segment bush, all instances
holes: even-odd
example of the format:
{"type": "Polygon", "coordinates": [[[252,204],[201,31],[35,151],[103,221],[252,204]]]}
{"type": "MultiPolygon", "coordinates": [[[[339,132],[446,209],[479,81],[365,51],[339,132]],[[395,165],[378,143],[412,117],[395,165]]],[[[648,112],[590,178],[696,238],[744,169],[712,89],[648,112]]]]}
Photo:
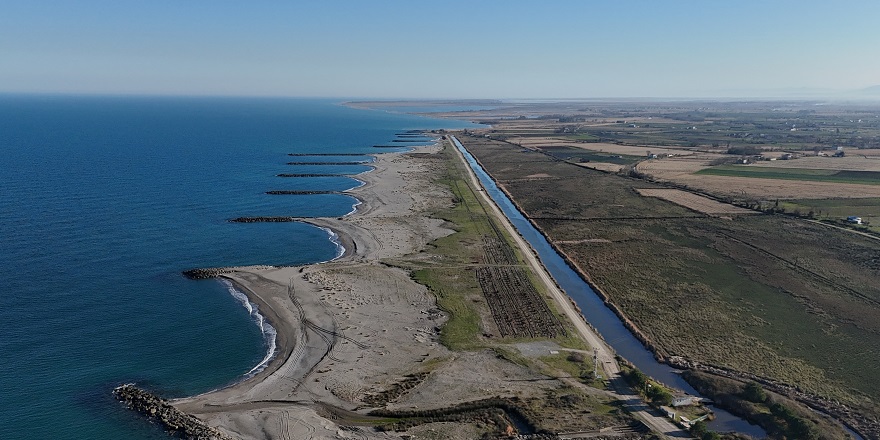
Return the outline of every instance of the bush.
{"type": "Polygon", "coordinates": [[[648,396],[654,404],[659,405],[671,405],[673,397],[671,393],[665,389],[661,387],[655,386],[650,387],[648,392],[648,396]]]}
{"type": "Polygon", "coordinates": [[[755,382],[749,382],[744,388],[741,396],[745,399],[751,402],[758,403],[762,403],[766,401],[768,397],[761,385],[755,382]]]}

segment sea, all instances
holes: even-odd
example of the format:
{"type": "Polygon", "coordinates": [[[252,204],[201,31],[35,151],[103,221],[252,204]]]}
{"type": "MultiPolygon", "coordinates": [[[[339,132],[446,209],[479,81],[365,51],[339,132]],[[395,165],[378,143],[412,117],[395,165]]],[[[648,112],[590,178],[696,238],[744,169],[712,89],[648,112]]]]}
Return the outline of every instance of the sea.
{"type": "Polygon", "coordinates": [[[397,136],[410,130],[477,127],[466,122],[428,118],[387,111],[351,109],[332,99],[0,95],[0,350],[0,439],[168,439],[162,429],[123,407],[110,393],[116,385],[133,382],[169,398],[207,392],[242,380],[260,369],[274,349],[273,330],[240,292],[218,280],[192,281],[180,273],[189,268],[240,265],[300,265],[331,260],[341,254],[340,244],[329,231],[303,223],[230,223],[229,218],[250,216],[341,217],[354,212],[359,201],[341,192],[363,184],[356,176],[371,170],[368,155],[412,148],[429,139],[397,136]],[[332,191],[328,194],[268,195],[271,190],[332,191]],[[287,165],[291,162],[353,162],[345,165],[287,165]],[[322,177],[281,177],[277,174],[328,174],[322,177]],[[397,149],[377,149],[374,145],[398,145],[397,149]],[[342,152],[353,156],[320,156],[342,152]]]}

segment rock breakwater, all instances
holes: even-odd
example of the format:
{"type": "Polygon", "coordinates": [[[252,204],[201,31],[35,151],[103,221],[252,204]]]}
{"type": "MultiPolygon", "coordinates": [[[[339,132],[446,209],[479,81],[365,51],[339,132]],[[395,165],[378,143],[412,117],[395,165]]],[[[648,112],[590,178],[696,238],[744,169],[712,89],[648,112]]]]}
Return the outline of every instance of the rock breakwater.
{"type": "Polygon", "coordinates": [[[266,194],[273,195],[304,195],[327,194],[338,194],[342,192],[338,191],[331,191],[309,190],[304,191],[296,190],[272,190],[270,191],[266,191],[266,194]]]}
{"type": "Polygon", "coordinates": [[[372,162],[368,160],[358,160],[356,161],[332,161],[310,162],[300,162],[302,161],[288,162],[285,164],[289,165],[357,165],[364,164],[372,162]]]}
{"type": "Polygon", "coordinates": [[[173,435],[192,440],[234,440],[234,438],[223,433],[215,428],[209,426],[204,422],[193,416],[183,413],[167,403],[164,399],[137,387],[132,384],[125,384],[114,389],[112,394],[129,408],[149,418],[158,422],[173,435]]]}
{"type": "MultiPolygon", "coordinates": [[[[182,274],[188,278],[196,280],[216,278],[224,275],[233,273],[243,268],[240,266],[234,266],[232,267],[195,268],[183,271],[182,274]]],[[[256,265],[252,266],[244,266],[249,269],[270,269],[284,266],[260,265],[256,265]]]]}
{"type": "Polygon", "coordinates": [[[229,220],[229,222],[238,223],[247,223],[276,222],[292,222],[299,221],[299,218],[295,217],[279,216],[257,216],[255,217],[240,217],[234,218],[229,220]]]}
{"type": "Polygon", "coordinates": [[[288,156],[296,157],[311,156],[364,156],[364,153],[288,153],[288,156]]]}
{"type": "Polygon", "coordinates": [[[183,275],[190,279],[196,280],[203,279],[209,279],[218,277],[222,275],[227,274],[234,272],[234,268],[219,267],[221,268],[200,268],[190,269],[182,272],[183,275]]]}
{"type": "Polygon", "coordinates": [[[338,174],[316,173],[302,173],[294,174],[282,173],[275,176],[280,177],[338,177],[345,176],[345,174],[338,174]]]}

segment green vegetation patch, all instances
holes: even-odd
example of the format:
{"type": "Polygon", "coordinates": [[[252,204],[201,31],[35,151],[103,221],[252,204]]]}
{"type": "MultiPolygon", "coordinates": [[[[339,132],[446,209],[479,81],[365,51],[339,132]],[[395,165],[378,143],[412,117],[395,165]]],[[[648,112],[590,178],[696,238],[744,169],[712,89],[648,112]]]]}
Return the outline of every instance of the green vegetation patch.
{"type": "Polygon", "coordinates": [[[710,398],[719,406],[762,427],[771,439],[816,439],[833,440],[850,438],[840,425],[797,402],[777,394],[764,390],[761,385],[754,382],[746,383],[693,370],[688,370],[683,373],[684,378],[693,385],[702,394],[710,398]]]}
{"type": "Polygon", "coordinates": [[[844,222],[847,217],[854,216],[861,217],[865,228],[872,231],[880,233],[880,198],[861,198],[857,199],[804,199],[780,201],[778,205],[782,212],[806,215],[819,220],[837,222],[844,222]]]}
{"type": "Polygon", "coordinates": [[[642,157],[605,153],[600,153],[587,150],[581,148],[567,147],[543,147],[541,150],[559,159],[577,162],[598,162],[611,163],[621,165],[628,165],[633,164],[643,159],[642,157]]]}
{"type": "Polygon", "coordinates": [[[758,167],[745,165],[724,165],[707,168],[699,171],[694,174],[740,177],[808,181],[880,185],[880,172],[866,171],[843,171],[814,169],[758,167]]]}

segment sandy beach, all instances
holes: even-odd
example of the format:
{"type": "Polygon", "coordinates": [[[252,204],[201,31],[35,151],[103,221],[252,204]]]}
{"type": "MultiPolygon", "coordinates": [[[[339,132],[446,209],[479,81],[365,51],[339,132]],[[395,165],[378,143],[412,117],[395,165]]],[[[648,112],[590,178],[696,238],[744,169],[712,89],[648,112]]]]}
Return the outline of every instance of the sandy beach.
{"type": "MultiPolygon", "coordinates": [[[[426,365],[434,364],[431,375],[399,403],[408,408],[447,405],[497,395],[501,392],[529,387],[527,380],[516,386],[497,377],[532,379],[541,377],[519,366],[500,360],[491,352],[452,353],[438,342],[439,328],[447,318],[436,306],[435,297],[423,286],[414,282],[406,271],[379,262],[419,252],[430,241],[452,233],[441,220],[428,217],[430,210],[452,203],[450,194],[432,181],[444,168],[443,162],[424,157],[439,152],[439,146],[419,148],[418,154],[378,154],[374,172],[358,176],[367,183],[350,192],[362,201],[356,213],[344,218],[308,219],[310,223],[335,231],[346,250],[345,255],[331,262],[301,267],[241,267],[224,276],[247,294],[277,330],[278,355],[256,376],[224,389],[173,401],[172,405],[236,437],[252,439],[296,438],[400,438],[399,434],[374,432],[371,428],[348,427],[344,419],[361,416],[352,412],[365,408],[363,397],[384,391],[426,365]]],[[[471,428],[464,424],[443,434],[449,438],[472,438],[471,428]]]]}
{"type": "MultiPolygon", "coordinates": [[[[222,275],[245,293],[277,330],[277,355],[262,372],[230,387],[170,402],[173,406],[234,437],[246,439],[388,439],[413,438],[468,439],[480,437],[483,429],[472,423],[433,422],[412,427],[405,432],[379,432],[370,425],[369,411],[378,408],[394,410],[427,410],[498,397],[529,399],[573,389],[597,399],[640,402],[623,384],[607,391],[591,388],[569,378],[552,377],[503,356],[491,348],[452,352],[439,342],[440,329],[449,317],[437,307],[436,296],[392,263],[399,257],[431,264],[424,250],[432,240],[453,234],[452,225],[430,216],[430,212],[453,205],[453,195],[435,181],[446,171],[446,162],[440,159],[441,146],[420,147],[417,153],[377,155],[374,172],[359,176],[366,184],[350,192],[362,201],[355,213],[346,217],[307,219],[309,223],[335,232],[346,253],[334,261],[300,267],[242,266],[222,275]],[[392,396],[377,403],[375,396],[392,396]]],[[[543,267],[532,250],[483,191],[477,192],[512,237],[528,265],[548,291],[548,296],[586,344],[597,349],[607,377],[616,378],[619,373],[611,349],[587,323],[543,267]]],[[[537,362],[537,357],[563,349],[553,341],[509,343],[505,347],[537,362]]],[[[673,436],[684,435],[675,426],[640,407],[631,405],[630,411],[654,430],[673,436]]],[[[479,188],[477,177],[468,169],[468,179],[479,188]]]]}

